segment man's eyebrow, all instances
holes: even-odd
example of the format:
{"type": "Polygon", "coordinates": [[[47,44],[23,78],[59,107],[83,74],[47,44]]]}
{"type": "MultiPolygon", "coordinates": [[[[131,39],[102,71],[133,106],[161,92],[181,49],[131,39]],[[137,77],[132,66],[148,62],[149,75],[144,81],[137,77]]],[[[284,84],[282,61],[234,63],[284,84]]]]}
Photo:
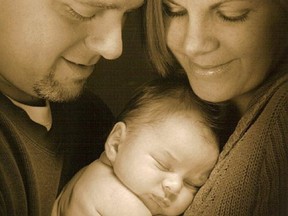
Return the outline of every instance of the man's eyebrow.
{"type": "MultiPolygon", "coordinates": [[[[86,0],[80,0],[80,3],[84,4],[89,6],[96,7],[109,10],[117,9],[121,9],[121,6],[117,4],[113,3],[108,3],[104,1],[86,0]]],[[[129,11],[134,10],[142,6],[144,2],[142,2],[142,3],[135,6],[131,8],[129,8],[129,11]]]]}
{"type": "Polygon", "coordinates": [[[162,2],[166,3],[164,2],[168,2],[178,6],[181,6],[179,4],[172,0],[165,0],[162,2]]]}
{"type": "Polygon", "coordinates": [[[105,9],[119,9],[119,6],[115,4],[98,1],[92,0],[80,0],[79,2],[82,4],[94,7],[97,7],[105,9]]]}

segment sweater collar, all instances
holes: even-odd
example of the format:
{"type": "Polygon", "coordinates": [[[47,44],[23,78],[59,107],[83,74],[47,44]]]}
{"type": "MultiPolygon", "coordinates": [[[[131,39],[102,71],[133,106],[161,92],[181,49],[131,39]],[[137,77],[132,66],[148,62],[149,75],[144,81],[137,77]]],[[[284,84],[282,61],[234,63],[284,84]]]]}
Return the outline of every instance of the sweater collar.
{"type": "Polygon", "coordinates": [[[230,151],[253,123],[259,114],[263,109],[269,100],[278,89],[283,83],[287,82],[288,78],[288,74],[286,73],[282,73],[282,72],[272,77],[260,87],[258,89],[255,94],[253,99],[249,104],[248,109],[238,123],[234,132],[230,137],[225,146],[219,157],[219,161],[223,159],[228,155],[230,151]]]}
{"type": "Polygon", "coordinates": [[[52,124],[52,118],[50,104],[47,100],[45,106],[30,106],[19,102],[7,96],[5,96],[9,99],[10,99],[13,104],[22,109],[26,112],[30,119],[36,123],[41,125],[45,127],[47,130],[48,132],[51,128],[52,124]]]}

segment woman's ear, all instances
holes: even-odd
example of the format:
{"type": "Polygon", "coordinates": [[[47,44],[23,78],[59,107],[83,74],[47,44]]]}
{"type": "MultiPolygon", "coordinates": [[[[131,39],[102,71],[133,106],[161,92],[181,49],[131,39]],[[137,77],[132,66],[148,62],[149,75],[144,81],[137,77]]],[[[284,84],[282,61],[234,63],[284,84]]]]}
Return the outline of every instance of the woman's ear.
{"type": "Polygon", "coordinates": [[[119,145],[122,143],[126,136],[126,124],[123,122],[117,122],[114,126],[107,139],[105,145],[105,152],[107,156],[111,163],[113,163],[115,160],[117,156],[118,150],[119,145]]]}

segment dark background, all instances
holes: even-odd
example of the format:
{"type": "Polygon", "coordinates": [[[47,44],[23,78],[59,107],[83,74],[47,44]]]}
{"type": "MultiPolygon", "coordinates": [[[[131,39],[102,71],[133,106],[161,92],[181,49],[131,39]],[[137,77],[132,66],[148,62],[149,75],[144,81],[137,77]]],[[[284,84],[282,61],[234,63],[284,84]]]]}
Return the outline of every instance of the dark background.
{"type": "Polygon", "coordinates": [[[143,32],[141,24],[142,22],[141,12],[139,9],[138,11],[131,13],[127,18],[123,31],[123,53],[121,57],[115,60],[109,61],[102,58],[97,64],[94,72],[88,82],[88,87],[96,94],[102,98],[116,116],[121,110],[131,96],[134,90],[140,85],[149,80],[156,78],[158,75],[152,68],[144,48],[142,32],[143,32]]]}

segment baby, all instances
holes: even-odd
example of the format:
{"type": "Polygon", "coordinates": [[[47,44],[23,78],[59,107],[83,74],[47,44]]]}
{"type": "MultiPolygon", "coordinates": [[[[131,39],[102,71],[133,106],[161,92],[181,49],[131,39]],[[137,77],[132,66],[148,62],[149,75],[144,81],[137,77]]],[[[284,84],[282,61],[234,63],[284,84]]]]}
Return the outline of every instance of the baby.
{"type": "Polygon", "coordinates": [[[204,103],[194,96],[189,84],[183,79],[170,79],[166,78],[153,81],[139,90],[120,115],[117,122],[109,135],[105,144],[105,149],[100,158],[79,172],[64,189],[55,202],[52,215],[82,216],[86,215],[119,216],[178,215],[184,212],[191,202],[199,189],[206,181],[217,160],[219,152],[219,140],[216,134],[217,129],[215,119],[215,107],[204,103]]]}

